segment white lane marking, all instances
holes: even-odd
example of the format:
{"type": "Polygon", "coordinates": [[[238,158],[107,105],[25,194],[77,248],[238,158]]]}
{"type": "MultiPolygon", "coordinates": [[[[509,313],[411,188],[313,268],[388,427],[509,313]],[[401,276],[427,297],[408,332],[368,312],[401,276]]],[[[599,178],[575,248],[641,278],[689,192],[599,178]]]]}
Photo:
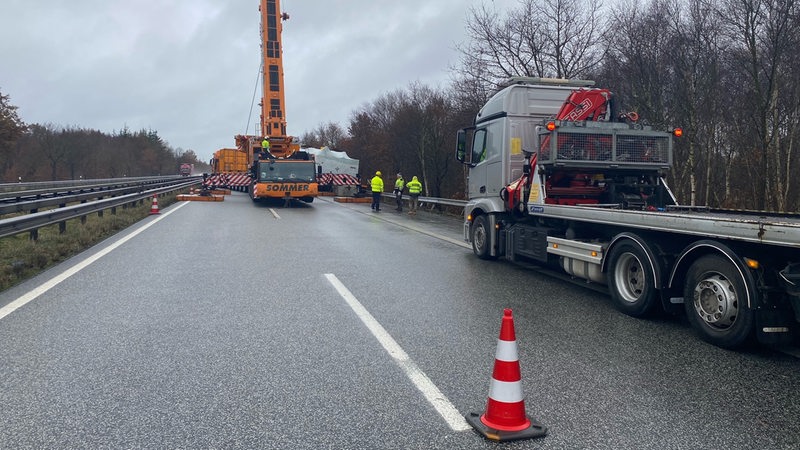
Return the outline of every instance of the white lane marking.
{"type": "Polygon", "coordinates": [[[35,299],[78,272],[133,238],[148,228],[175,211],[189,203],[190,202],[182,202],[182,204],[176,205],[167,211],[162,213],[156,218],[132,233],[81,262],[16,299],[0,309],[0,320],[7,316],[16,310],[35,299]]]}
{"type": "MultiPolygon", "coordinates": [[[[354,208],[350,208],[351,210],[360,212],[361,213],[398,226],[438,239],[448,242],[467,249],[472,249],[471,244],[466,242],[462,239],[454,239],[440,234],[425,230],[416,226],[399,221],[392,220],[391,215],[379,216],[359,210],[354,208]]],[[[323,199],[327,201],[329,200],[323,199]]]]}
{"type": "Polygon", "coordinates": [[[427,235],[456,245],[468,249],[472,249],[471,244],[467,243],[462,240],[455,239],[436,233],[421,229],[415,226],[389,220],[383,218],[383,220],[419,233],[427,235]]]}
{"type": "Polygon", "coordinates": [[[274,217],[274,218],[279,219],[280,219],[280,217],[277,212],[274,208],[269,208],[269,210],[274,217]]]}
{"type": "Polygon", "coordinates": [[[449,400],[416,364],[382,326],[341,282],[334,274],[324,274],[328,280],[384,348],[396,361],[405,372],[407,376],[428,401],[441,416],[453,431],[465,431],[471,429],[464,418],[449,400]]]}

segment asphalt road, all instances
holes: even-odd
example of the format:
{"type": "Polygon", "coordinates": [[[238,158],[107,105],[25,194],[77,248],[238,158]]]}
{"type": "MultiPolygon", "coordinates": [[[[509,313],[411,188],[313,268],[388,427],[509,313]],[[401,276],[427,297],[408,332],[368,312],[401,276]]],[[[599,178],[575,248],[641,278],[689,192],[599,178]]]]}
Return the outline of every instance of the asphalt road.
{"type": "Polygon", "coordinates": [[[503,444],[507,448],[578,449],[787,449],[800,448],[800,359],[764,347],[736,353],[702,343],[681,318],[638,320],[617,312],[603,294],[509,263],[479,261],[461,239],[460,220],[424,214],[412,217],[394,212],[389,204],[376,214],[365,204],[341,204],[322,198],[312,204],[287,208],[252,204],[245,195],[236,193],[221,203],[180,203],[0,296],[0,448],[73,448],[463,449],[498,447],[463,424],[462,415],[485,410],[503,308],[513,309],[527,414],[549,427],[546,437],[503,444]]]}

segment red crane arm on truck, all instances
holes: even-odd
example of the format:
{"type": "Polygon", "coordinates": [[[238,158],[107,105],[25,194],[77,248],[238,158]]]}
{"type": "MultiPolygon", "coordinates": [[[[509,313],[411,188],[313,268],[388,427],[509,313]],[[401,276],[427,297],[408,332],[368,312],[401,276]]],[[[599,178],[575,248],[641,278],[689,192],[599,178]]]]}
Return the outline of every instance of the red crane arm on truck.
{"type": "Polygon", "coordinates": [[[579,89],[572,92],[567,98],[556,116],[556,120],[579,121],[609,121],[611,112],[611,103],[612,93],[606,89],[579,89]]]}
{"type": "MultiPolygon", "coordinates": [[[[555,120],[572,121],[610,121],[612,113],[612,92],[607,89],[591,89],[581,88],[571,92],[556,115],[555,120]]],[[[519,179],[506,186],[503,193],[504,199],[508,210],[513,210],[519,205],[524,188],[530,187],[533,172],[537,162],[537,157],[535,153],[527,164],[528,168],[519,179]]],[[[625,116],[635,121],[638,117],[633,112],[625,116]]],[[[549,135],[542,144],[542,148],[547,148],[549,141],[549,135]]]]}

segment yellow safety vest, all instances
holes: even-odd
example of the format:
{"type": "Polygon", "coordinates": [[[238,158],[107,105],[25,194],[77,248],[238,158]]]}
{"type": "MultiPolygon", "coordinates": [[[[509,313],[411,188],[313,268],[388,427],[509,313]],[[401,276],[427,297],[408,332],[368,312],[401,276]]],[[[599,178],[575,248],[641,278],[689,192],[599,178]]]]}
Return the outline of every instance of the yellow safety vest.
{"type": "Polygon", "coordinates": [[[383,192],[384,186],[383,180],[378,176],[376,176],[372,178],[371,183],[372,192],[383,192]]]}
{"type": "Polygon", "coordinates": [[[418,181],[416,177],[414,177],[407,185],[410,194],[420,194],[422,189],[422,184],[418,181]]]}

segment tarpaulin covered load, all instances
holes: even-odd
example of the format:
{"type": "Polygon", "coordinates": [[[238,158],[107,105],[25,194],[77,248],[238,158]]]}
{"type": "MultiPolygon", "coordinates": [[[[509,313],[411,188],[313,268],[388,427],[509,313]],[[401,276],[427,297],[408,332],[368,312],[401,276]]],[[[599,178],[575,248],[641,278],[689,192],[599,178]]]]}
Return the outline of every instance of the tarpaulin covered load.
{"type": "Polygon", "coordinates": [[[315,156],[315,158],[318,169],[317,173],[328,174],[337,174],[348,175],[355,177],[359,171],[359,160],[351,158],[344,152],[330,150],[327,146],[321,149],[313,148],[303,148],[303,150],[315,156]]]}

